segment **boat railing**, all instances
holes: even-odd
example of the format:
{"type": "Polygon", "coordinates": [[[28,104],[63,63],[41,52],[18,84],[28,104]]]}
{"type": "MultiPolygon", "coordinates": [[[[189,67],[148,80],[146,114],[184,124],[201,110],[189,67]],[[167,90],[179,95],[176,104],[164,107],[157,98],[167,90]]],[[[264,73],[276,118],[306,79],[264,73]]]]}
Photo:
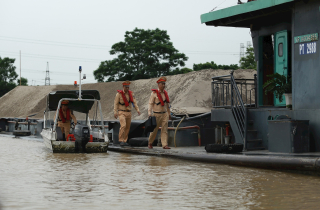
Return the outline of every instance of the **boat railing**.
{"type": "Polygon", "coordinates": [[[247,107],[252,106],[256,107],[257,100],[256,99],[257,93],[256,95],[257,85],[257,78],[254,74],[254,79],[235,79],[233,75],[234,71],[231,71],[230,75],[226,75],[218,77],[214,77],[212,83],[212,90],[213,104],[215,108],[220,107],[231,108],[234,119],[236,123],[242,139],[244,145],[243,150],[246,151],[247,146],[247,107]],[[222,99],[222,106],[217,106],[219,105],[215,103],[219,100],[216,99],[222,99]],[[254,97],[255,99],[252,105],[252,92],[254,89],[254,97]],[[250,97],[250,102],[248,105],[248,90],[250,97]],[[221,91],[221,93],[218,92],[221,91]]]}
{"type": "MultiPolygon", "coordinates": [[[[212,80],[212,100],[213,108],[231,108],[231,75],[225,75],[223,76],[213,77],[212,80]]],[[[244,106],[249,107],[257,107],[257,75],[255,74],[253,79],[237,79],[233,78],[238,89],[243,102],[244,102],[244,106]]]]}

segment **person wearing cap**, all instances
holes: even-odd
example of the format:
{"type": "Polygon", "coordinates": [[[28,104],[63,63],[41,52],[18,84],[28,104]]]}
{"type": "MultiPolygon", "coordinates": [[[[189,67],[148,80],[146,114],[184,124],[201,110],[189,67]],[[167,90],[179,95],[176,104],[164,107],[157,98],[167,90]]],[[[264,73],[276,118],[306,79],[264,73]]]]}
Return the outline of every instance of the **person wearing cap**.
{"type": "Polygon", "coordinates": [[[151,149],[153,148],[152,144],[154,141],[156,137],[159,127],[161,127],[161,142],[163,149],[171,149],[168,145],[168,132],[167,134],[168,126],[168,120],[171,119],[169,104],[170,102],[169,97],[167,91],[163,90],[165,89],[165,84],[167,80],[166,77],[162,77],[157,81],[158,87],[158,89],[152,89],[152,92],[149,101],[148,109],[148,113],[149,117],[154,116],[156,117],[157,126],[155,127],[154,131],[150,133],[148,145],[148,148],[151,149]]]}
{"type": "Polygon", "coordinates": [[[114,102],[114,116],[116,119],[119,117],[120,124],[119,137],[120,146],[129,146],[128,142],[127,144],[128,136],[131,124],[131,120],[132,114],[131,115],[132,105],[133,104],[139,116],[141,114],[136,100],[132,91],[129,90],[130,82],[131,81],[126,81],[122,83],[123,87],[123,90],[117,90],[118,92],[116,95],[114,102]]]}
{"type": "Polygon", "coordinates": [[[76,125],[77,123],[76,117],[75,117],[72,112],[68,107],[69,101],[66,100],[61,102],[61,106],[59,110],[56,111],[59,111],[58,116],[58,127],[60,127],[63,135],[63,141],[66,141],[66,137],[69,135],[71,124],[71,119],[73,120],[76,125]]]}

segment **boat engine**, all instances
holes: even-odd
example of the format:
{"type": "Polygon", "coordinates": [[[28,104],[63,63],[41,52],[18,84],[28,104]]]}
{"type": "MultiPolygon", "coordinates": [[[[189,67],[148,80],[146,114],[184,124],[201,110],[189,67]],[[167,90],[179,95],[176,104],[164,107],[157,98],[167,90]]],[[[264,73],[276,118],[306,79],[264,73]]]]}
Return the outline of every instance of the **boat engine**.
{"type": "Polygon", "coordinates": [[[86,125],[76,124],[75,127],[74,131],[74,135],[76,140],[75,141],[75,152],[79,152],[81,147],[82,151],[82,152],[86,152],[86,144],[89,142],[90,138],[90,130],[88,126],[86,125]]]}

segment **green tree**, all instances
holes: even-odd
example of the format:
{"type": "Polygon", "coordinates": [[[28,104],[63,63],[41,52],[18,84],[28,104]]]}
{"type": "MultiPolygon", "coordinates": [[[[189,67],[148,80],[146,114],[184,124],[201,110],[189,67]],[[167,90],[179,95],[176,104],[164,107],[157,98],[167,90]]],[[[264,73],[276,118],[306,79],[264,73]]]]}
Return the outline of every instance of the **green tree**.
{"type": "Polygon", "coordinates": [[[246,56],[241,58],[240,61],[240,68],[243,69],[255,69],[255,70],[257,69],[257,65],[255,61],[254,52],[254,48],[252,47],[248,47],[246,50],[246,56]]]}
{"type": "Polygon", "coordinates": [[[0,97],[1,97],[8,92],[16,87],[15,80],[18,76],[14,69],[17,67],[13,66],[15,59],[13,59],[6,57],[2,59],[0,56],[0,97]]]}
{"type": "MultiPolygon", "coordinates": [[[[28,86],[28,79],[27,78],[21,77],[21,85],[24,86],[28,86]]],[[[19,87],[20,83],[20,79],[17,80],[17,84],[19,87]]]]}
{"type": "Polygon", "coordinates": [[[185,63],[188,59],[184,53],[180,53],[173,45],[167,32],[167,31],[158,29],[152,30],[147,30],[135,28],[133,31],[127,31],[125,34],[125,39],[123,42],[119,42],[113,45],[110,51],[110,55],[117,55],[117,57],[112,60],[108,60],[101,62],[98,68],[94,72],[94,78],[100,82],[107,81],[130,80],[158,77],[164,75],[168,75],[173,71],[180,66],[185,66],[185,63]]]}
{"type": "Polygon", "coordinates": [[[193,70],[196,71],[207,69],[216,69],[231,70],[235,70],[239,69],[239,66],[237,64],[225,65],[219,65],[217,64],[213,61],[209,62],[197,64],[194,64],[193,66],[193,70]]]}
{"type": "Polygon", "coordinates": [[[185,68],[180,69],[178,68],[168,73],[168,75],[172,75],[183,74],[188,73],[194,71],[192,69],[188,68],[185,67],[185,68]]]}

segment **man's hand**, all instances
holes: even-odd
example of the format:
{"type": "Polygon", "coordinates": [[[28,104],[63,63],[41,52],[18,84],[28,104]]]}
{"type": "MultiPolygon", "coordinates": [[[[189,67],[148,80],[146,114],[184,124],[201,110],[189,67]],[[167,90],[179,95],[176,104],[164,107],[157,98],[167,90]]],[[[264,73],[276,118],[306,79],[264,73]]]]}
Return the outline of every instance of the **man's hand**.
{"type": "Polygon", "coordinates": [[[139,117],[141,114],[141,112],[139,110],[138,113],[139,117]]]}
{"type": "Polygon", "coordinates": [[[152,114],[150,113],[147,114],[149,115],[147,116],[152,117],[152,114]]]}
{"type": "Polygon", "coordinates": [[[114,114],[115,119],[117,119],[118,118],[118,114],[114,114]]]}

